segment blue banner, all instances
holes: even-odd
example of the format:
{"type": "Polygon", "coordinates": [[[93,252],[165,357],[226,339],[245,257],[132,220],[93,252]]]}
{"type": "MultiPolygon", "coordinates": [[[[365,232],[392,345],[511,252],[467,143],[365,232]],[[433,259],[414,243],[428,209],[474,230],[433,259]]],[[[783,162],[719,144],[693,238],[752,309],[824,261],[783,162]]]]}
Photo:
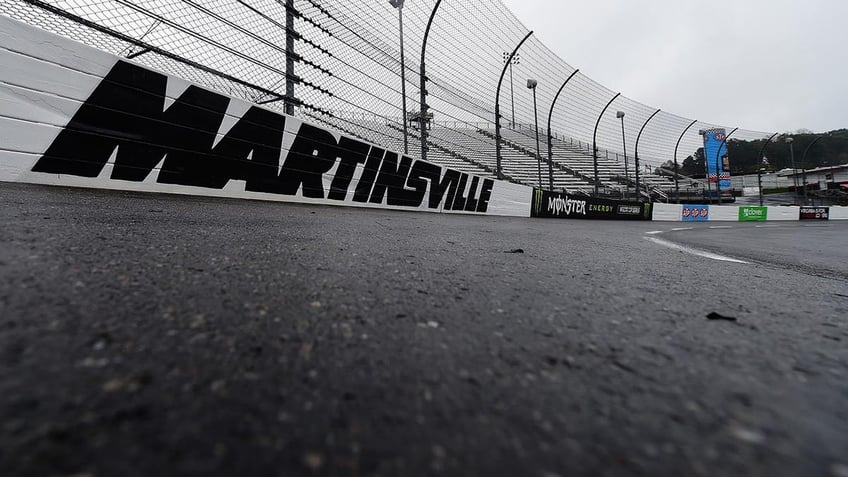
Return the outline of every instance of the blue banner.
{"type": "Polygon", "coordinates": [[[704,132],[704,148],[705,160],[707,167],[707,178],[709,182],[714,183],[720,175],[720,187],[726,190],[731,187],[730,174],[730,168],[726,143],[726,129],[711,129],[704,132]]]}
{"type": "Polygon", "coordinates": [[[709,205],[683,205],[682,209],[681,220],[684,222],[705,222],[709,220],[709,205]]]}

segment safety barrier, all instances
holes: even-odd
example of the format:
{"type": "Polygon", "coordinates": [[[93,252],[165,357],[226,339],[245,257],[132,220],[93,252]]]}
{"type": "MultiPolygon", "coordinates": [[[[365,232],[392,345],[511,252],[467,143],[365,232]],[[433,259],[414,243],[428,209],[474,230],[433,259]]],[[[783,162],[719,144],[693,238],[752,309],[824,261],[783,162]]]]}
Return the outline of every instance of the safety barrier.
{"type": "Polygon", "coordinates": [[[688,222],[727,221],[752,222],[764,221],[833,220],[848,220],[848,207],[815,207],[781,206],[758,207],[754,206],[720,206],[672,204],[654,203],[652,220],[657,221],[688,222]]]}
{"type": "Polygon", "coordinates": [[[0,117],[0,180],[59,185],[337,205],[473,214],[529,217],[531,188],[479,177],[408,157],[362,141],[199,86],[179,78],[160,73],[112,55],[0,16],[0,117]]]}
{"type": "Polygon", "coordinates": [[[847,207],[781,207],[721,206],[626,202],[561,194],[476,176],[412,158],[335,131],[329,130],[234,97],[227,96],[22,23],[0,16],[0,125],[0,180],[71,186],[435,212],[526,217],[677,221],[689,222],[726,221],[848,220],[847,207]]]}

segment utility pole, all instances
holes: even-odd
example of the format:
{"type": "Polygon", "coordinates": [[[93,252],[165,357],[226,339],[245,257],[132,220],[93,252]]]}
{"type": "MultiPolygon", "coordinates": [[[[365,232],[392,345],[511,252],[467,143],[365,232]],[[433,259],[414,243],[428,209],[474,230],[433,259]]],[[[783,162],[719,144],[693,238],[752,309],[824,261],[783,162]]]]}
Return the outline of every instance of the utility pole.
{"type": "Polygon", "coordinates": [[[286,0],[285,6],[286,12],[286,98],[284,110],[287,115],[294,115],[295,82],[294,79],[295,75],[294,66],[294,42],[295,38],[294,31],[294,0],[286,0]]]}

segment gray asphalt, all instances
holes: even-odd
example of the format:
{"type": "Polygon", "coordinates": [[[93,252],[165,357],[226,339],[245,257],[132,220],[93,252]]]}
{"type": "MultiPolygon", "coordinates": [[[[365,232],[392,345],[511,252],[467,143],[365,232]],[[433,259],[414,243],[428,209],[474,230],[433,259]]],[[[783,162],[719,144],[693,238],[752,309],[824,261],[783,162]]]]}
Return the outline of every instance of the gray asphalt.
{"type": "Polygon", "coordinates": [[[0,184],[0,475],[121,476],[164,475],[521,475],[546,477],[578,475],[848,475],[848,280],[845,275],[847,223],[808,228],[799,223],[776,229],[737,224],[731,229],[670,230],[681,224],[565,221],[452,216],[33,186],[0,184]],[[749,259],[747,264],[716,261],[658,245],[649,236],[749,259]],[[736,320],[709,320],[711,312],[736,320]]]}
{"type": "Polygon", "coordinates": [[[752,260],[758,263],[796,270],[815,276],[832,277],[848,281],[848,224],[838,221],[802,221],[800,222],[772,222],[755,224],[727,223],[694,226],[692,230],[672,230],[682,228],[690,228],[683,224],[677,224],[669,231],[663,233],[662,238],[704,250],[716,252],[746,260],[752,260]]]}

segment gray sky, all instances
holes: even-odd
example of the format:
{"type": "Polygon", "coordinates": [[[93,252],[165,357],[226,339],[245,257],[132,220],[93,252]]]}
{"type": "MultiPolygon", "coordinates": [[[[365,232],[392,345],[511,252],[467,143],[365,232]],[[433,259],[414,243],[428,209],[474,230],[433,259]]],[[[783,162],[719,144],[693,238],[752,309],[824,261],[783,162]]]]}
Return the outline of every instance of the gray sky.
{"type": "Polygon", "coordinates": [[[564,60],[598,82],[633,99],[678,115],[732,127],[738,126],[749,130],[786,132],[804,128],[819,132],[848,127],[848,0],[747,0],[715,2],[697,2],[690,0],[595,0],[588,2],[573,0],[502,0],[535,35],[564,60]]]}

